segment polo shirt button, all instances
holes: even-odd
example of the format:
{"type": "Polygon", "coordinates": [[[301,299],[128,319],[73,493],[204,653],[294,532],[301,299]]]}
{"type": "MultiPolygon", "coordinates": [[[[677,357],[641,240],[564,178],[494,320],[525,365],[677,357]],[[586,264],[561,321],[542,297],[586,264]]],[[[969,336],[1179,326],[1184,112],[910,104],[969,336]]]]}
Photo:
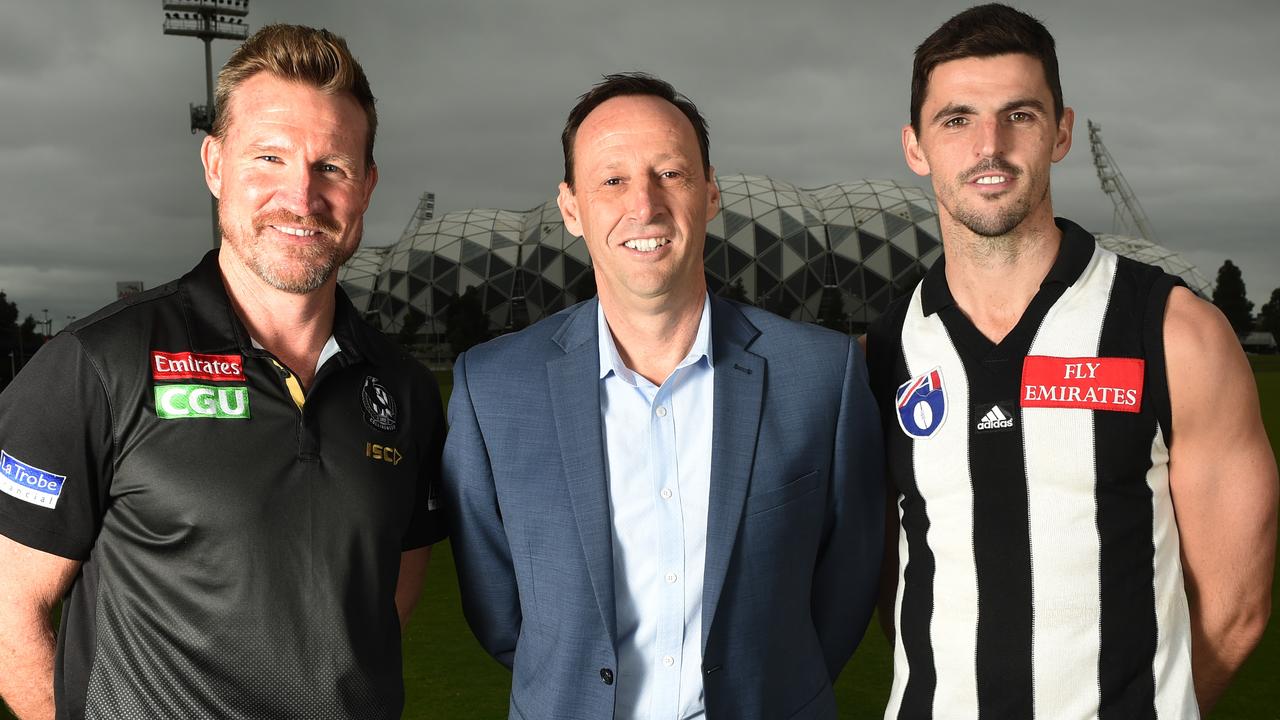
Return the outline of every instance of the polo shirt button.
{"type": "Polygon", "coordinates": [[[612,685],[614,681],[614,674],[612,670],[608,668],[602,668],[599,672],[602,682],[606,685],[612,685]]]}
{"type": "Polygon", "coordinates": [[[658,417],[665,417],[667,414],[667,410],[664,406],[659,406],[655,411],[658,417]]]}

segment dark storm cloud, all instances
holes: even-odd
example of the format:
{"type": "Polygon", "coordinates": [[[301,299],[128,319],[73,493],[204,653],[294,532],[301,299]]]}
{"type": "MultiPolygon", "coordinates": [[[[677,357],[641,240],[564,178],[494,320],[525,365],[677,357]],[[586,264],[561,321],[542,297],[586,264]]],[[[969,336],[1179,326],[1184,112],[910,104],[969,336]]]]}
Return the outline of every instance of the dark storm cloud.
{"type": "MultiPolygon", "coordinates": [[[[379,99],[380,129],[376,154],[382,175],[366,223],[366,242],[383,245],[397,239],[424,189],[436,192],[439,211],[477,207],[531,208],[553,197],[562,171],[558,131],[575,98],[606,72],[642,68],[667,78],[697,102],[711,122],[712,160],[720,171],[766,174],[807,187],[868,177],[927,185],[902,164],[898,132],[907,115],[911,52],[934,27],[968,3],[716,0],[631,3],[605,1],[320,3],[297,0],[253,0],[250,26],[281,20],[327,27],[345,36],[365,66],[379,99]]],[[[31,3],[0,26],[0,278],[0,284],[26,313],[48,307],[53,318],[84,314],[110,299],[117,279],[143,279],[150,287],[185,271],[208,246],[208,202],[197,157],[200,137],[188,134],[187,102],[204,102],[203,58],[199,41],[162,35],[160,3],[54,3],[31,3]]],[[[1135,2],[1130,3],[1033,1],[1023,5],[1045,21],[1058,38],[1065,94],[1078,113],[1075,147],[1054,173],[1055,210],[1100,231],[1111,231],[1112,203],[1100,190],[1091,161],[1085,117],[1102,123],[1104,139],[1149,214],[1161,242],[1191,258],[1209,278],[1227,256],[1243,266],[1252,297],[1260,303],[1280,281],[1280,261],[1271,249],[1271,220],[1278,198],[1280,153],[1272,139],[1280,107],[1273,36],[1280,14],[1271,3],[1135,2]]],[[[214,42],[215,67],[224,61],[232,45],[214,42]]]]}

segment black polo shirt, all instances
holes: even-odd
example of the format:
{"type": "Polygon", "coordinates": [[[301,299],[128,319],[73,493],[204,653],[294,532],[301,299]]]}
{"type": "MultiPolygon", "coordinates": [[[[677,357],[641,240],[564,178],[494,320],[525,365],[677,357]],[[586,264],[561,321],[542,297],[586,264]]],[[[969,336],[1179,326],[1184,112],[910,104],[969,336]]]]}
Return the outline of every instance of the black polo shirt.
{"type": "Polygon", "coordinates": [[[333,334],[341,350],[322,365],[304,399],[295,379],[265,350],[256,349],[228,301],[214,251],[182,279],[109,306],[58,335],[39,352],[0,397],[0,532],[22,544],[83,562],[64,604],[58,641],[55,683],[59,718],[399,718],[403,703],[399,625],[394,600],[401,551],[436,543],[446,532],[434,498],[445,425],[437,385],[426,370],[362,321],[339,289],[333,334]]]}

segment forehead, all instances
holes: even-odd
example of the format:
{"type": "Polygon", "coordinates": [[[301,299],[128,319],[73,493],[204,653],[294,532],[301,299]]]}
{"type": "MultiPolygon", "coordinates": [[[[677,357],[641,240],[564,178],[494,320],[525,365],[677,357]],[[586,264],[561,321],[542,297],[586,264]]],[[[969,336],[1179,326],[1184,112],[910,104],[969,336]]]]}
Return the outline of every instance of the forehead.
{"type": "Polygon", "coordinates": [[[317,131],[363,142],[367,132],[367,119],[357,100],[348,93],[328,94],[309,84],[285,79],[263,70],[244,81],[230,94],[228,128],[233,131],[290,127],[317,131]]]}
{"type": "Polygon", "coordinates": [[[1030,97],[1050,99],[1051,93],[1042,63],[1030,54],[1011,53],[987,57],[967,57],[938,64],[930,73],[923,105],[933,107],[953,103],[980,106],[986,102],[998,104],[1012,97],[1030,97]]]}
{"type": "Polygon", "coordinates": [[[701,156],[692,123],[680,110],[670,103],[656,96],[636,95],[611,98],[592,110],[580,125],[574,141],[575,162],[590,163],[624,153],[657,153],[695,157],[701,156]]]}

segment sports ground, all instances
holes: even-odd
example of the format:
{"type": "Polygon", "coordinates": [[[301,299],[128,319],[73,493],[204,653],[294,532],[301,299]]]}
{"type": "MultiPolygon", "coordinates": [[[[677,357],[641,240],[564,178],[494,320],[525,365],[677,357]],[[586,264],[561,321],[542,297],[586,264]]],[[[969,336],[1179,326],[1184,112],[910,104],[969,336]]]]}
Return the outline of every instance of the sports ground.
{"type": "MultiPolygon", "coordinates": [[[[436,546],[422,599],[404,638],[404,671],[407,699],[404,718],[415,720],[489,720],[506,717],[510,674],[483,652],[468,630],[462,616],[452,557],[447,543],[436,546]]],[[[1280,719],[1280,621],[1272,620],[1262,641],[1212,715],[1213,720],[1245,719],[1268,720],[1280,719]]],[[[891,677],[891,652],[874,619],[863,642],[835,686],[842,718],[879,718],[887,699],[891,677]]],[[[1252,357],[1262,403],[1263,415],[1273,449],[1280,449],[1280,357],[1252,357]]],[[[1280,583],[1273,585],[1273,597],[1280,598],[1280,583]]],[[[449,383],[448,374],[440,374],[441,383],[449,383]]],[[[441,386],[447,399],[450,387],[446,384],[441,386]]],[[[11,717],[0,708],[0,719],[11,717]]]]}

